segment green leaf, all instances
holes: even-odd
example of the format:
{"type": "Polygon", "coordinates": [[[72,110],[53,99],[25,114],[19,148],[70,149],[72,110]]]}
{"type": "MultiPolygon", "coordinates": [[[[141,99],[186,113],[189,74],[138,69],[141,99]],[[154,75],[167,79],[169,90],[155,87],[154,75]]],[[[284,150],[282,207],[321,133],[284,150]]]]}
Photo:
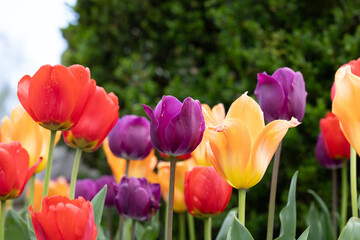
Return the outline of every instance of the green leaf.
{"type": "Polygon", "coordinates": [[[237,208],[233,208],[235,209],[230,210],[224,220],[216,238],[216,240],[226,240],[227,238],[228,233],[234,218],[237,214],[237,208]]]}
{"type": "Polygon", "coordinates": [[[281,226],[280,230],[280,234],[278,238],[276,239],[281,240],[286,240],[295,239],[296,233],[296,187],[298,172],[295,172],[295,173],[292,178],[289,191],[287,205],[281,210],[280,215],[281,226]]]}
{"type": "Polygon", "coordinates": [[[299,240],[307,240],[309,235],[310,229],[310,225],[301,235],[298,239],[299,240]]]}
{"type": "Polygon", "coordinates": [[[25,239],[30,239],[28,233],[28,228],[27,224],[19,215],[15,210],[11,209],[9,209],[6,214],[5,225],[5,239],[22,239],[27,240],[25,239]]]}
{"type": "Polygon", "coordinates": [[[91,202],[93,206],[94,216],[95,222],[98,230],[98,234],[97,239],[101,239],[99,240],[105,239],[105,237],[100,224],[101,222],[102,215],[105,201],[107,189],[107,188],[106,184],[95,196],[92,200],[91,202]]]}
{"type": "Polygon", "coordinates": [[[330,213],[324,201],[312,190],[308,190],[309,193],[315,198],[319,205],[324,215],[324,219],[322,222],[324,229],[323,234],[324,232],[324,239],[335,239],[335,235],[334,230],[332,226],[332,222],[330,213]]]}
{"type": "Polygon", "coordinates": [[[235,217],[237,216],[233,216],[233,220],[232,224],[229,229],[226,240],[254,240],[252,236],[245,226],[235,217]]]}
{"type": "Polygon", "coordinates": [[[347,223],[340,235],[338,239],[339,240],[360,240],[360,219],[358,218],[352,217],[347,223]]]}
{"type": "Polygon", "coordinates": [[[36,237],[34,231],[32,222],[31,217],[29,214],[27,218],[26,217],[27,221],[27,225],[29,238],[31,240],[36,240],[36,237]]]}
{"type": "Polygon", "coordinates": [[[311,203],[306,219],[306,224],[311,227],[310,229],[309,238],[314,240],[323,239],[324,233],[323,234],[324,229],[323,222],[324,215],[323,213],[319,213],[318,209],[315,207],[314,203],[311,203]]]}
{"type": "Polygon", "coordinates": [[[159,233],[159,212],[157,212],[151,219],[145,222],[137,222],[136,226],[135,227],[135,233],[136,239],[145,240],[154,240],[158,237],[159,233]]]}

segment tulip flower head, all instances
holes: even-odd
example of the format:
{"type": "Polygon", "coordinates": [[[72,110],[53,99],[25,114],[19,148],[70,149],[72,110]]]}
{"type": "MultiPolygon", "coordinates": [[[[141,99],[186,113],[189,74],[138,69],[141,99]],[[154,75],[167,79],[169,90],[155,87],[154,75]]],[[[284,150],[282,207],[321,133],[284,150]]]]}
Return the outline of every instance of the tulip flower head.
{"type": "Polygon", "coordinates": [[[117,184],[113,176],[103,176],[96,180],[97,188],[97,192],[99,192],[106,184],[107,186],[107,191],[105,201],[105,205],[108,206],[113,206],[114,204],[115,194],[115,190],[114,188],[117,184]]]}
{"type": "Polygon", "coordinates": [[[95,91],[96,82],[90,79],[90,70],[80,65],[74,65],[67,67],[60,65],[50,66],[52,65],[43,65],[31,78],[28,74],[19,81],[17,93],[19,101],[35,122],[48,129],[53,130],[68,130],[78,122],[90,97],[95,91]]]}
{"type": "Polygon", "coordinates": [[[141,221],[145,221],[149,219],[156,213],[159,208],[160,204],[159,205],[161,193],[159,184],[149,184],[146,178],[142,178],[128,177],[124,176],[121,180],[118,186],[117,193],[115,199],[115,205],[119,213],[126,218],[130,218],[135,219],[141,221]]]}
{"type": "Polygon", "coordinates": [[[148,105],[143,105],[145,111],[151,121],[150,128],[150,133],[152,144],[158,151],[168,155],[177,156],[190,153],[198,146],[202,139],[203,133],[205,129],[204,117],[201,111],[201,106],[200,102],[189,97],[185,99],[183,103],[174,97],[170,96],[163,96],[162,100],[157,105],[153,111],[148,105]]]}
{"type": "Polygon", "coordinates": [[[84,112],[81,116],[77,124],[70,130],[63,133],[65,143],[69,146],[73,148],[80,148],[84,151],[88,152],[92,152],[97,150],[110,131],[114,126],[118,118],[119,114],[118,98],[112,93],[107,94],[105,90],[101,87],[97,86],[95,91],[89,100],[89,102],[84,112]]]}
{"type": "Polygon", "coordinates": [[[210,167],[198,166],[189,171],[188,170],[185,174],[184,193],[185,197],[185,201],[188,212],[193,215],[199,217],[213,217],[218,215],[224,211],[227,206],[231,196],[232,192],[232,187],[228,184],[225,181],[216,171],[212,166],[210,167]]]}
{"type": "Polygon", "coordinates": [[[254,92],[264,113],[265,122],[270,122],[278,119],[291,120],[292,116],[301,121],[303,119],[305,111],[307,93],[305,89],[305,83],[302,74],[299,72],[295,72],[291,69],[287,67],[277,69],[270,77],[266,72],[258,74],[258,83],[254,92]]]}
{"type": "Polygon", "coordinates": [[[213,127],[209,127],[209,141],[207,145],[207,151],[209,159],[219,174],[232,186],[238,189],[242,188],[247,189],[258,183],[262,178],[281,140],[282,140],[289,128],[297,126],[299,123],[295,118],[290,121],[282,120],[275,120],[265,126],[264,122],[263,113],[257,103],[245,93],[234,102],[231,106],[224,121],[220,125],[213,127]]]}
{"type": "Polygon", "coordinates": [[[4,200],[16,198],[20,196],[23,191],[26,184],[32,175],[39,164],[41,160],[40,159],[29,168],[29,155],[19,142],[12,142],[10,143],[0,143],[0,200],[4,200]]]}
{"type": "Polygon", "coordinates": [[[37,239],[42,239],[46,240],[53,239],[66,239],[71,240],[80,239],[95,240],[97,236],[97,228],[94,219],[94,214],[92,204],[81,197],[77,199],[70,200],[66,197],[60,196],[54,196],[50,197],[45,197],[42,206],[42,210],[39,212],[34,211],[32,206],[28,207],[30,212],[35,234],[37,239]]]}
{"type": "Polygon", "coordinates": [[[108,135],[108,140],[110,148],[113,154],[119,158],[135,160],[139,160],[143,159],[148,156],[153,147],[151,142],[150,135],[150,122],[144,117],[133,115],[126,115],[119,119],[118,119],[115,125],[108,135]]]}
{"type": "Polygon", "coordinates": [[[322,134],[319,134],[317,138],[317,141],[315,149],[315,155],[318,162],[324,167],[328,169],[333,169],[341,167],[343,163],[341,160],[332,158],[328,155],[328,153],[325,148],[322,134]]]}
{"type": "Polygon", "coordinates": [[[76,181],[75,192],[75,198],[82,197],[86,200],[90,202],[93,198],[98,192],[98,186],[95,180],[89,179],[82,179],[76,181]]]}

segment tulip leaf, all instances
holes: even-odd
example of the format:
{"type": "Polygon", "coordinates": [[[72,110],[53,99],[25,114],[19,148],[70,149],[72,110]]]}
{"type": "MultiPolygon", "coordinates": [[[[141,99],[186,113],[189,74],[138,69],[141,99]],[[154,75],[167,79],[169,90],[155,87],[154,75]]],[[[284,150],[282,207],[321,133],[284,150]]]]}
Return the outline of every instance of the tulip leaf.
{"type": "Polygon", "coordinates": [[[311,227],[310,230],[309,235],[309,239],[325,239],[323,238],[324,234],[324,228],[323,224],[324,220],[324,214],[318,211],[319,210],[315,207],[314,203],[311,203],[306,219],[306,224],[311,227]]]}
{"type": "Polygon", "coordinates": [[[298,239],[299,240],[307,240],[309,235],[310,229],[310,225],[301,235],[298,239]]]}
{"type": "Polygon", "coordinates": [[[27,224],[19,215],[15,210],[11,209],[9,209],[6,214],[5,225],[5,239],[30,239],[28,233],[28,228],[27,224]]]}
{"type": "Polygon", "coordinates": [[[36,240],[36,236],[35,235],[33,226],[32,221],[30,216],[28,216],[27,218],[26,216],[27,222],[28,231],[29,239],[32,240],[36,240]]]}
{"type": "Polygon", "coordinates": [[[226,240],[254,240],[252,236],[245,226],[238,220],[236,216],[233,216],[233,221],[228,231],[226,240]]]}
{"type": "Polygon", "coordinates": [[[98,230],[98,234],[97,239],[105,239],[104,234],[100,225],[103,211],[104,207],[105,200],[107,191],[107,185],[105,185],[94,197],[91,202],[93,206],[94,216],[95,222],[98,230]]]}
{"type": "Polygon", "coordinates": [[[137,222],[137,223],[135,227],[135,233],[136,239],[145,240],[156,240],[159,234],[159,212],[157,212],[151,219],[145,222],[137,222]]]}
{"type": "Polygon", "coordinates": [[[352,217],[347,223],[340,235],[338,239],[339,240],[360,240],[360,219],[358,218],[352,217]]]}
{"type": "Polygon", "coordinates": [[[232,224],[235,215],[236,217],[237,213],[237,208],[233,208],[235,209],[230,210],[224,220],[216,238],[216,240],[225,240],[227,239],[227,235],[229,231],[229,229],[232,224]]]}
{"type": "Polygon", "coordinates": [[[332,226],[332,222],[330,213],[325,203],[321,198],[321,197],[317,195],[317,193],[312,190],[308,190],[308,191],[315,199],[319,205],[321,210],[324,215],[324,217],[322,220],[323,227],[324,239],[336,239],[333,227],[332,226]]]}
{"type": "Polygon", "coordinates": [[[280,220],[281,224],[280,233],[279,237],[276,239],[280,240],[284,240],[295,239],[296,233],[296,187],[298,172],[296,171],[292,178],[290,185],[290,187],[288,197],[288,201],[285,207],[281,210],[280,215],[280,220]]]}

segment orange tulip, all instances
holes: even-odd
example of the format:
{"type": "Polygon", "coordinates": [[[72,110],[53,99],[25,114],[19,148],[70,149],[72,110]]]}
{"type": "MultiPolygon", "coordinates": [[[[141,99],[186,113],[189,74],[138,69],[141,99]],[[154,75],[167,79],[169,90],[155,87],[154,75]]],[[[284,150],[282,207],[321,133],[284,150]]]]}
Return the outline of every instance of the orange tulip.
{"type": "MultiPolygon", "coordinates": [[[[174,212],[180,213],[186,211],[187,209],[185,204],[184,191],[185,172],[192,169],[196,166],[195,161],[191,158],[184,161],[180,161],[176,162],[175,176],[174,199],[174,212]]],[[[169,186],[170,170],[170,162],[159,161],[157,168],[158,170],[158,177],[161,188],[161,193],[164,201],[168,201],[169,186]]]]}
{"type": "Polygon", "coordinates": [[[299,123],[294,117],[291,121],[281,120],[275,120],[265,126],[263,114],[258,104],[250,97],[245,93],[234,102],[231,106],[224,121],[219,126],[210,127],[208,132],[209,140],[207,147],[207,152],[211,162],[219,174],[232,186],[238,189],[242,188],[246,189],[250,188],[259,182],[262,178],[280,142],[285,135],[289,128],[297,126],[299,123]]]}
{"type": "MultiPolygon", "coordinates": [[[[30,159],[29,166],[31,166],[41,158],[43,159],[36,169],[35,173],[42,171],[46,167],[48,155],[50,139],[50,131],[38,125],[30,116],[21,106],[17,106],[12,110],[10,118],[6,117],[2,118],[2,124],[0,129],[1,137],[1,142],[5,142],[9,143],[13,141],[18,141],[25,148],[29,155],[30,159]]],[[[61,134],[60,130],[56,135],[55,144],[59,141],[61,134]]]]}
{"type": "MultiPolygon", "coordinates": [[[[151,150],[150,154],[142,160],[131,160],[129,166],[129,177],[133,176],[138,178],[142,177],[146,177],[150,183],[157,183],[157,176],[153,171],[155,168],[157,163],[157,159],[155,155],[154,150],[151,150]]],[[[111,151],[109,145],[107,138],[103,141],[103,149],[105,153],[108,163],[117,182],[119,183],[121,179],[125,173],[126,164],[126,160],[121,158],[116,157],[111,151]]]]}
{"type": "Polygon", "coordinates": [[[349,62],[338,69],[335,75],[335,87],[336,91],[332,106],[332,112],[338,117],[342,131],[352,147],[355,149],[358,154],[360,154],[360,123],[359,125],[360,117],[359,105],[360,99],[360,57],[358,60],[354,60],[349,62]]]}
{"type": "Polygon", "coordinates": [[[206,128],[204,132],[202,141],[201,142],[196,149],[192,152],[192,156],[198,165],[207,166],[212,166],[210,161],[208,157],[206,155],[206,142],[208,142],[208,127],[211,126],[215,126],[219,124],[224,120],[225,116],[225,112],[224,105],[220,103],[220,104],[215,105],[212,109],[206,104],[202,104],[202,112],[204,116],[206,128]]]}

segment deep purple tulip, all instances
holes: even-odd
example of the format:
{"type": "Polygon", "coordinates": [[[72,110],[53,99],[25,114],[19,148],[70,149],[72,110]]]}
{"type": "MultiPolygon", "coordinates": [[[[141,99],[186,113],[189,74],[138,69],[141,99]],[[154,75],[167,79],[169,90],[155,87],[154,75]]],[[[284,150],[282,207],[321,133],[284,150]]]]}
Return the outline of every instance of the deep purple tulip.
{"type": "Polygon", "coordinates": [[[96,180],[97,186],[97,192],[99,192],[106,184],[107,186],[107,191],[105,201],[105,205],[108,206],[112,206],[114,205],[115,193],[114,186],[118,185],[114,177],[112,176],[103,176],[96,180]]]}
{"type": "Polygon", "coordinates": [[[81,196],[86,199],[86,200],[91,201],[98,191],[97,184],[94,180],[90,179],[82,179],[76,181],[75,192],[75,198],[77,198],[80,196],[81,196]]]}
{"type": "Polygon", "coordinates": [[[201,141],[205,128],[205,124],[200,102],[198,100],[194,100],[190,97],[186,98],[182,104],[177,98],[170,96],[163,96],[162,99],[153,110],[148,105],[143,105],[145,111],[151,121],[150,128],[151,140],[153,145],[158,151],[168,155],[177,156],[190,153],[196,148],[201,141]]]}
{"type": "Polygon", "coordinates": [[[327,152],[323,143],[322,134],[319,134],[317,138],[317,144],[316,142],[315,152],[316,158],[321,165],[326,168],[331,169],[338,168],[342,166],[342,160],[332,158],[328,156],[327,152]]]}
{"type": "Polygon", "coordinates": [[[297,118],[297,120],[302,121],[305,111],[307,93],[305,89],[305,83],[302,74],[299,72],[295,72],[291,69],[287,67],[283,67],[276,70],[270,77],[266,72],[257,74],[258,82],[254,92],[264,113],[264,118],[266,122],[270,122],[279,119],[289,120],[293,117],[297,118]]]}
{"type": "Polygon", "coordinates": [[[133,115],[126,115],[119,119],[114,127],[108,135],[109,146],[113,154],[118,157],[126,159],[135,160],[144,159],[150,152],[153,146],[152,145],[150,137],[150,122],[144,117],[133,115]]]}
{"type": "Polygon", "coordinates": [[[115,205],[119,213],[123,216],[129,218],[135,219],[141,221],[145,221],[149,219],[156,213],[160,206],[160,200],[161,192],[159,184],[150,184],[146,178],[142,178],[128,177],[124,176],[121,180],[118,186],[117,193],[115,199],[115,205]]]}

